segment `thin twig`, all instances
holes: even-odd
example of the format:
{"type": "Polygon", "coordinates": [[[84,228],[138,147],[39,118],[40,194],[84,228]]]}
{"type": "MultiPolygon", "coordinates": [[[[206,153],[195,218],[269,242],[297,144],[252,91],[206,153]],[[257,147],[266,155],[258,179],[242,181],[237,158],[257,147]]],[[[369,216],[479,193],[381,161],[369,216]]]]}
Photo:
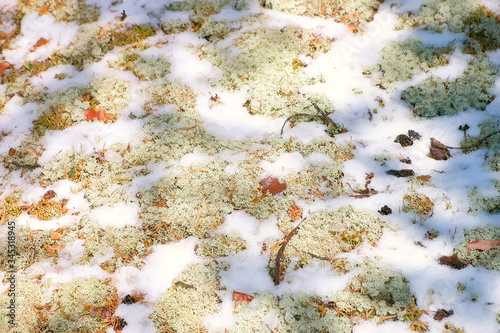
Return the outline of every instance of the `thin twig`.
{"type": "Polygon", "coordinates": [[[286,235],[279,249],[276,257],[275,266],[274,282],[276,286],[280,283],[281,277],[281,262],[283,258],[286,245],[288,244],[292,237],[298,233],[300,225],[307,219],[305,217],[293,230],[286,235]]]}
{"type": "Polygon", "coordinates": [[[337,130],[341,127],[340,126],[334,122],[332,120],[325,111],[324,111],[315,103],[311,103],[319,114],[298,113],[288,117],[283,124],[280,132],[281,136],[283,134],[283,130],[286,123],[297,117],[303,117],[318,118],[324,122],[327,126],[330,125],[334,128],[333,129],[337,130]]]}
{"type": "Polygon", "coordinates": [[[500,131],[496,131],[496,132],[491,133],[486,136],[473,145],[466,146],[460,147],[453,147],[445,145],[442,145],[445,147],[449,149],[470,149],[479,147],[480,144],[491,137],[492,136],[500,133],[500,131]]]}

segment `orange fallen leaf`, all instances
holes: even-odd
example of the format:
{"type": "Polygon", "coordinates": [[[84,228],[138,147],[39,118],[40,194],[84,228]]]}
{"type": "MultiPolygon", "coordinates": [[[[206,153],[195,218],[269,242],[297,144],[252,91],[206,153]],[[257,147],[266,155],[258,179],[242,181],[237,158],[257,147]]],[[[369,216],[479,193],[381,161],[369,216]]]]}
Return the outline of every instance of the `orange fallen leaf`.
{"type": "Polygon", "coordinates": [[[63,242],[58,244],[47,246],[47,249],[46,247],[45,252],[53,256],[57,256],[59,251],[65,248],[66,244],[67,243],[63,242]]]}
{"type": "Polygon", "coordinates": [[[474,249],[486,251],[490,250],[491,248],[500,246],[500,240],[492,240],[480,239],[475,241],[467,243],[467,248],[470,249],[474,249]]]}
{"type": "Polygon", "coordinates": [[[3,72],[11,65],[7,62],[1,62],[0,65],[0,77],[3,73],[3,72]]]}
{"type": "Polygon", "coordinates": [[[40,47],[47,44],[49,42],[48,40],[44,38],[40,38],[33,47],[32,50],[32,51],[39,47],[40,47]]]}
{"type": "Polygon", "coordinates": [[[233,300],[236,302],[243,302],[247,303],[252,301],[254,298],[253,296],[243,293],[235,291],[233,291],[233,300]]]}
{"type": "Polygon", "coordinates": [[[429,175],[422,175],[415,177],[419,180],[423,181],[427,181],[431,179],[432,177],[429,175]]]}
{"type": "Polygon", "coordinates": [[[51,239],[54,240],[61,240],[62,238],[62,234],[58,233],[59,232],[54,231],[51,236],[51,239]]]}
{"type": "Polygon", "coordinates": [[[261,188],[263,193],[269,192],[269,193],[273,195],[283,191],[286,190],[287,186],[286,183],[280,183],[278,179],[278,178],[270,176],[269,176],[260,181],[261,188]]]}
{"type": "Polygon", "coordinates": [[[104,109],[100,109],[92,108],[88,110],[84,113],[84,114],[86,118],[86,121],[95,120],[102,121],[100,122],[105,122],[109,120],[116,120],[116,115],[115,115],[111,113],[107,113],[104,109]]]}

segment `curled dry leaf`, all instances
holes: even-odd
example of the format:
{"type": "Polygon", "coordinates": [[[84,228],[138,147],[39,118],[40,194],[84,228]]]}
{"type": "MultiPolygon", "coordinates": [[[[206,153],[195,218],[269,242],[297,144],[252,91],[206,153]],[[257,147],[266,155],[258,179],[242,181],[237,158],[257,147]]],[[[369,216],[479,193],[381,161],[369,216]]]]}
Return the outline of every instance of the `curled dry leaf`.
{"type": "Polygon", "coordinates": [[[447,160],[451,156],[447,146],[446,146],[434,138],[430,139],[431,144],[428,156],[436,160],[447,160]]]}
{"type": "Polygon", "coordinates": [[[246,303],[251,302],[254,298],[253,296],[243,293],[235,291],[233,291],[233,300],[238,303],[238,302],[242,302],[246,303]]]}
{"type": "Polygon", "coordinates": [[[11,65],[7,62],[1,62],[0,65],[0,76],[2,76],[3,72],[11,65]]]}
{"type": "Polygon", "coordinates": [[[268,192],[273,195],[281,192],[285,190],[286,190],[287,186],[286,183],[280,183],[278,179],[278,178],[270,176],[261,180],[260,182],[262,193],[264,193],[268,192]]]}
{"type": "Polygon", "coordinates": [[[499,247],[500,245],[500,240],[492,240],[480,239],[475,241],[467,243],[467,248],[470,249],[475,249],[480,250],[487,251],[494,247],[499,247]]]}
{"type": "Polygon", "coordinates": [[[95,120],[102,121],[100,122],[105,122],[109,120],[116,120],[116,115],[112,114],[113,113],[108,113],[103,109],[92,108],[88,110],[84,113],[84,114],[86,118],[86,121],[95,120]]]}

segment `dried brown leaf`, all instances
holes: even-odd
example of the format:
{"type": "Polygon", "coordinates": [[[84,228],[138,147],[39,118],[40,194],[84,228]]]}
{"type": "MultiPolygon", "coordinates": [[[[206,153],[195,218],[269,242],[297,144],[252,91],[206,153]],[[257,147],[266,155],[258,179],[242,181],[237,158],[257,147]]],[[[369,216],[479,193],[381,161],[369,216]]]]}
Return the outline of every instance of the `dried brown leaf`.
{"type": "Polygon", "coordinates": [[[491,248],[500,246],[500,240],[492,240],[480,239],[475,241],[467,243],[467,248],[470,249],[475,249],[479,250],[486,251],[490,250],[491,248]]]}
{"type": "Polygon", "coordinates": [[[458,254],[454,254],[450,256],[441,256],[439,260],[439,263],[453,268],[456,269],[462,269],[466,267],[467,266],[467,262],[461,260],[457,255],[458,254]]]}
{"type": "Polygon", "coordinates": [[[243,293],[235,291],[233,291],[233,300],[236,302],[242,302],[246,303],[251,302],[254,298],[253,296],[243,293]]]}
{"type": "Polygon", "coordinates": [[[285,190],[286,190],[287,186],[286,183],[280,183],[277,177],[269,176],[260,181],[260,182],[262,193],[264,193],[268,192],[273,195],[281,192],[285,190]]]}

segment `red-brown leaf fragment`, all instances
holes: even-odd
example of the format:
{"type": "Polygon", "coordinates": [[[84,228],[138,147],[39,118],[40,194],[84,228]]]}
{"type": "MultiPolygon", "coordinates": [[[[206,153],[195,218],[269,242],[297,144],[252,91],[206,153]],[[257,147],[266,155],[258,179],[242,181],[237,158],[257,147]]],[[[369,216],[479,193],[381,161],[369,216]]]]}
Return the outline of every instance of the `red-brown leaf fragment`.
{"type": "Polygon", "coordinates": [[[278,179],[278,178],[270,176],[269,176],[260,181],[260,182],[262,193],[264,193],[268,192],[273,195],[283,191],[286,190],[287,186],[286,183],[280,183],[278,179]]]}
{"type": "Polygon", "coordinates": [[[0,65],[0,76],[2,76],[3,72],[11,65],[7,62],[1,62],[0,65]]]}
{"type": "Polygon", "coordinates": [[[105,122],[109,120],[116,120],[116,115],[115,115],[111,113],[107,113],[104,109],[100,109],[92,108],[88,110],[84,113],[84,114],[86,118],[86,121],[95,120],[102,121],[100,122],[105,122]]]}
{"type": "Polygon", "coordinates": [[[238,302],[242,302],[246,303],[251,302],[254,298],[253,296],[243,293],[235,291],[233,291],[233,300],[238,303],[238,302]]]}
{"type": "Polygon", "coordinates": [[[461,269],[466,268],[467,264],[466,262],[461,260],[457,255],[458,254],[454,254],[450,256],[442,256],[439,258],[439,262],[441,265],[445,265],[451,267],[455,269],[461,269]]]}
{"type": "Polygon", "coordinates": [[[494,240],[478,239],[480,240],[473,241],[468,243],[467,246],[468,249],[475,249],[479,250],[486,251],[490,250],[491,248],[500,246],[500,240],[494,240]]]}
{"type": "Polygon", "coordinates": [[[430,139],[431,144],[428,156],[436,160],[447,160],[451,156],[447,146],[446,146],[434,138],[430,139]]]}
{"type": "Polygon", "coordinates": [[[44,38],[40,38],[33,47],[32,50],[35,50],[37,48],[47,44],[49,42],[48,40],[44,38]]]}
{"type": "Polygon", "coordinates": [[[55,197],[56,196],[56,192],[52,190],[50,190],[46,192],[43,196],[44,199],[49,200],[55,197]]]}

